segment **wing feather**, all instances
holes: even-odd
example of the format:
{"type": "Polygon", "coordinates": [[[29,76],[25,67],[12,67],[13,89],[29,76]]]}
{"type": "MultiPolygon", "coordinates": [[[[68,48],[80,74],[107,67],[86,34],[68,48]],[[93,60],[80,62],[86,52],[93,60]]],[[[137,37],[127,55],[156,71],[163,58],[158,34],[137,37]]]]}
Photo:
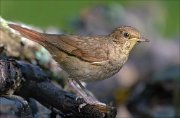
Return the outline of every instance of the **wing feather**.
{"type": "Polygon", "coordinates": [[[77,57],[83,60],[91,62],[96,62],[108,60],[108,48],[107,43],[104,43],[101,38],[101,37],[96,38],[94,37],[84,37],[65,35],[56,35],[46,34],[46,41],[53,45],[59,49],[64,51],[65,52],[69,54],[77,57]]]}
{"type": "Polygon", "coordinates": [[[9,26],[15,30],[16,30],[25,37],[42,45],[46,47],[47,48],[49,48],[51,53],[55,54],[57,50],[63,51],[70,55],[75,56],[80,59],[91,62],[99,62],[108,60],[108,53],[109,55],[108,49],[107,40],[103,39],[105,38],[101,36],[97,37],[76,36],[70,35],[65,35],[47,34],[42,33],[29,29],[13,24],[9,24],[9,26]],[[54,48],[56,48],[54,52],[53,51],[54,48]]]}

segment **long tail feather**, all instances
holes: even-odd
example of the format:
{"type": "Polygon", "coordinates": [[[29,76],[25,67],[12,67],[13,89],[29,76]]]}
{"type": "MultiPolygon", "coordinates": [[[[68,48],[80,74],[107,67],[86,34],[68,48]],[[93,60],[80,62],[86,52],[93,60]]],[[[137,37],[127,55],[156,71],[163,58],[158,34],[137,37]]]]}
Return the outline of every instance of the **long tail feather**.
{"type": "Polygon", "coordinates": [[[25,28],[14,24],[8,24],[8,26],[17,31],[24,37],[34,41],[41,44],[42,43],[46,40],[44,39],[42,33],[40,33],[36,31],[25,28]]]}

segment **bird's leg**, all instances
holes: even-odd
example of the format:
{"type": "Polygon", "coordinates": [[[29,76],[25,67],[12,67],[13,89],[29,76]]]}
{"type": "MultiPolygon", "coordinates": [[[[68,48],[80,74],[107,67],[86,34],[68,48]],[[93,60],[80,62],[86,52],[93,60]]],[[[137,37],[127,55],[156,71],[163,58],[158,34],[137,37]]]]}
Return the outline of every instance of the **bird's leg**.
{"type": "Polygon", "coordinates": [[[91,95],[81,83],[79,80],[75,79],[69,79],[70,83],[70,84],[80,95],[86,102],[87,103],[93,105],[97,105],[106,106],[106,104],[99,102],[95,97],[91,95]],[[79,87],[77,85],[78,83],[79,87]]]}
{"type": "Polygon", "coordinates": [[[70,78],[68,79],[71,87],[73,87],[76,92],[83,98],[84,98],[85,102],[86,100],[87,95],[86,94],[82,89],[77,86],[77,83],[72,79],[70,78]]]}
{"type": "Polygon", "coordinates": [[[84,93],[88,96],[92,96],[90,94],[86,89],[81,83],[79,80],[75,79],[73,80],[79,85],[82,90],[83,92],[84,90],[84,93]]]}

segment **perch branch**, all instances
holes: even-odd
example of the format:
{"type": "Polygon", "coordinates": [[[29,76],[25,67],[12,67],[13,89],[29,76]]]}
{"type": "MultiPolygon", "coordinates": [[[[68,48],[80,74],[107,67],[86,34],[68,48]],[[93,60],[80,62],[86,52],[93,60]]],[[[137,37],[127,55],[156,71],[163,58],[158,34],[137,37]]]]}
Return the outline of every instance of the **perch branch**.
{"type": "Polygon", "coordinates": [[[15,92],[17,94],[25,98],[33,98],[39,101],[40,103],[49,108],[54,108],[58,110],[63,113],[62,117],[67,118],[104,118],[102,117],[110,118],[114,118],[116,115],[116,109],[112,107],[108,106],[106,108],[100,109],[98,106],[86,104],[86,102],[81,98],[77,98],[77,96],[65,91],[60,87],[57,86],[50,81],[50,77],[46,74],[38,67],[34,65],[21,61],[17,61],[10,59],[0,59],[0,64],[1,68],[0,73],[0,88],[5,88],[7,89],[0,89],[0,94],[7,94],[11,90],[11,93],[15,92]],[[10,90],[6,88],[11,88],[10,90]],[[12,84],[8,84],[11,83],[12,80],[12,84]],[[8,82],[5,81],[8,80],[8,82]]]}

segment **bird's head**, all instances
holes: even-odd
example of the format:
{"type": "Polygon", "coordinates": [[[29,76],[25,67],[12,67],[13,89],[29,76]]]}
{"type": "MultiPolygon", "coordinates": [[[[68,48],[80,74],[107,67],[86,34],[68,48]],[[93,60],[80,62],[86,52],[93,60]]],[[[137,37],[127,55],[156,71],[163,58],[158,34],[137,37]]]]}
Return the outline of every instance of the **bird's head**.
{"type": "Polygon", "coordinates": [[[121,48],[121,49],[124,53],[129,54],[129,53],[135,45],[136,44],[142,42],[149,42],[149,40],[141,36],[140,32],[136,29],[130,26],[121,26],[123,27],[116,28],[110,35],[115,43],[119,44],[121,48]]]}

